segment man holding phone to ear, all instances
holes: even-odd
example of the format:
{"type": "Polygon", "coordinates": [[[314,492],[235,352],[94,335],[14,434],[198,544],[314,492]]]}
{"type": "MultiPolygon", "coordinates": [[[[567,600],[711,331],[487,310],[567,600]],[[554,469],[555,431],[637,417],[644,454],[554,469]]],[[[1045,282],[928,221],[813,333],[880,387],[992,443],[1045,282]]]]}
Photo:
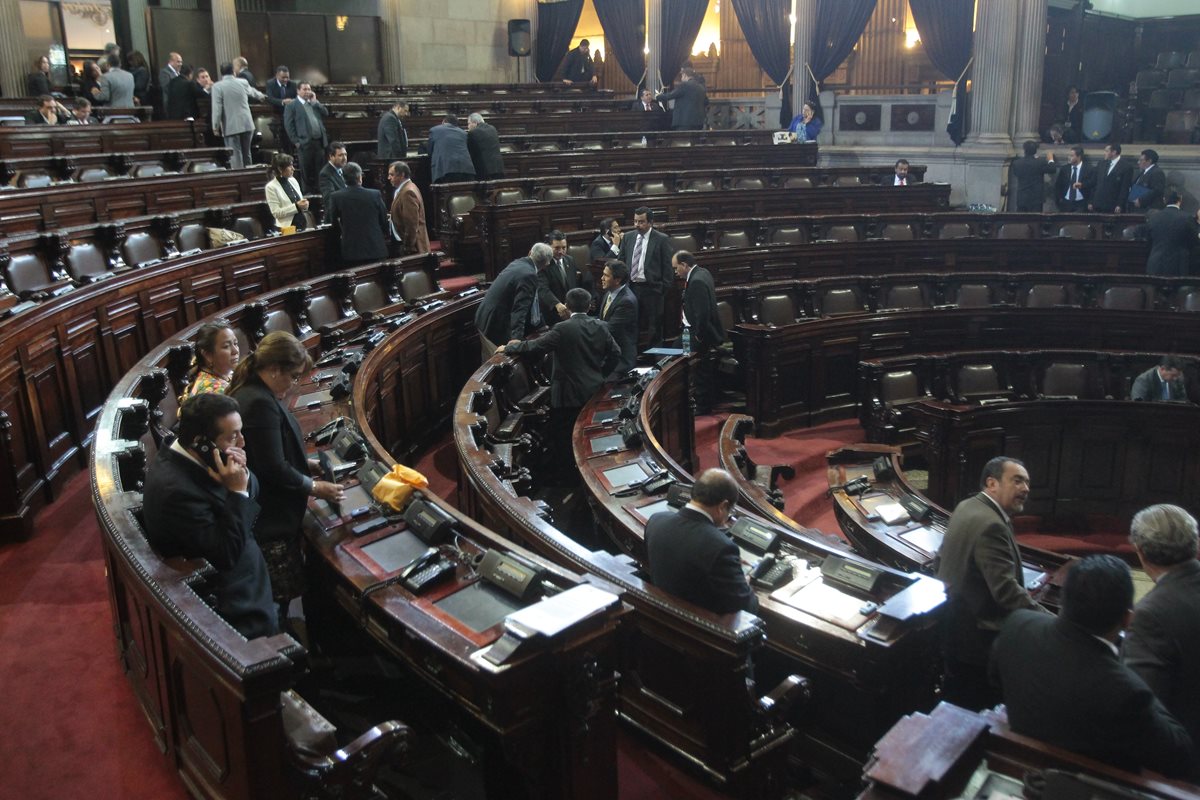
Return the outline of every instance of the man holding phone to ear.
{"type": "Polygon", "coordinates": [[[223,394],[207,393],[187,398],[179,412],[179,437],[168,447],[161,450],[148,473],[143,492],[143,519],[148,542],[164,557],[204,558],[217,570],[209,585],[216,598],[216,611],[247,639],[279,633],[278,617],[265,561],[252,531],[259,512],[257,479],[248,469],[241,430],[242,424],[237,401],[223,394]]]}

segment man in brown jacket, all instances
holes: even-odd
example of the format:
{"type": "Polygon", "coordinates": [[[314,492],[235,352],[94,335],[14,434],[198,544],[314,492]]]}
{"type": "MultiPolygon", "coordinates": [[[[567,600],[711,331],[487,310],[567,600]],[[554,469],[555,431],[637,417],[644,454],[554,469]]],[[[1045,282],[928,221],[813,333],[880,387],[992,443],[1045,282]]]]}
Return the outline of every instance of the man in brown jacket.
{"type": "Polygon", "coordinates": [[[419,189],[412,180],[410,167],[403,160],[390,163],[388,177],[395,190],[390,208],[390,218],[395,234],[399,236],[402,243],[402,255],[429,253],[431,249],[427,229],[423,200],[419,189]]]}

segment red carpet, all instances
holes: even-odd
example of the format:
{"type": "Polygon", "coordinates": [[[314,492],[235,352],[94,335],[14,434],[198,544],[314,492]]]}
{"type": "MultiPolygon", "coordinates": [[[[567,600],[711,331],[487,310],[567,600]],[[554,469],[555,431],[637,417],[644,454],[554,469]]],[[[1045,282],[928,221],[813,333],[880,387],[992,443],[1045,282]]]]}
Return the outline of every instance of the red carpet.
{"type": "MultiPolygon", "coordinates": [[[[781,479],[779,485],[785,497],[785,513],[801,524],[841,537],[831,501],[825,495],[828,485],[826,474],[826,453],[841,446],[865,441],[865,435],[857,420],[840,420],[808,429],[798,429],[773,439],[746,438],[746,449],[756,464],[790,464],[796,471],[796,477],[790,481],[781,479]]],[[[696,444],[697,458],[701,469],[717,466],[717,438],[727,415],[699,416],[696,421],[696,444]]]]}
{"type": "Polygon", "coordinates": [[[91,508],[87,475],[83,473],[70,481],[64,497],[36,517],[37,532],[31,542],[0,545],[0,684],[5,687],[4,703],[0,704],[0,751],[8,755],[0,797],[28,800],[86,797],[90,800],[125,798],[181,799],[188,797],[181,782],[159,753],[120,668],[113,635],[98,528],[91,508]]]}

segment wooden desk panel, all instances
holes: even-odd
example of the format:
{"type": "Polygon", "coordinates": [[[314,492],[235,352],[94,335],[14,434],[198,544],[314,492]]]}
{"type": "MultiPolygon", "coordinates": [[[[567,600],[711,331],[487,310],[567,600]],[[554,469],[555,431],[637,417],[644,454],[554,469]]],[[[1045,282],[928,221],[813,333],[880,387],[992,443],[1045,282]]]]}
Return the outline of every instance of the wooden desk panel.
{"type": "Polygon", "coordinates": [[[138,151],[187,149],[205,146],[205,131],[203,121],[159,121],[133,124],[112,124],[93,126],[58,126],[51,129],[45,126],[11,127],[0,128],[0,158],[63,156],[77,154],[134,152],[138,151]]]}

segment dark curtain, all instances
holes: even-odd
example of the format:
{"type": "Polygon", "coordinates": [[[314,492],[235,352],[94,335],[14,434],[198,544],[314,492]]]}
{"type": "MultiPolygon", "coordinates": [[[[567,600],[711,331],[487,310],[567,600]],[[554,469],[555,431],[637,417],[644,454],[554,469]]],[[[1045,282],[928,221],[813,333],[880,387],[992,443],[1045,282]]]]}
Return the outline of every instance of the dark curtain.
{"type": "Polygon", "coordinates": [[[704,18],[708,5],[708,0],[664,0],[662,11],[662,42],[660,63],[661,77],[664,83],[673,83],[684,62],[689,56],[704,18]]]}
{"type": "Polygon", "coordinates": [[[557,69],[567,53],[571,39],[577,27],[583,5],[583,0],[562,0],[561,2],[537,3],[536,76],[539,81],[546,82],[553,80],[557,69]]]}
{"type": "Polygon", "coordinates": [[[791,0],[732,0],[733,9],[753,55],[757,63],[776,85],[781,85],[787,80],[791,67],[789,33],[791,0]]]}
{"type": "Polygon", "coordinates": [[[632,83],[639,84],[646,69],[644,49],[645,27],[645,9],[643,0],[594,0],[595,9],[605,36],[605,42],[609,51],[605,56],[615,55],[622,70],[632,83]]]}
{"type": "Polygon", "coordinates": [[[818,0],[816,26],[813,45],[811,69],[818,82],[822,81],[835,71],[840,64],[846,59],[861,36],[875,8],[876,0],[818,0]]]}
{"type": "MultiPolygon", "coordinates": [[[[933,65],[944,77],[956,81],[968,64],[972,52],[974,0],[910,0],[910,8],[924,48],[933,65]]],[[[961,144],[967,132],[967,100],[964,80],[957,85],[952,114],[946,130],[956,144],[961,144]]]]}

